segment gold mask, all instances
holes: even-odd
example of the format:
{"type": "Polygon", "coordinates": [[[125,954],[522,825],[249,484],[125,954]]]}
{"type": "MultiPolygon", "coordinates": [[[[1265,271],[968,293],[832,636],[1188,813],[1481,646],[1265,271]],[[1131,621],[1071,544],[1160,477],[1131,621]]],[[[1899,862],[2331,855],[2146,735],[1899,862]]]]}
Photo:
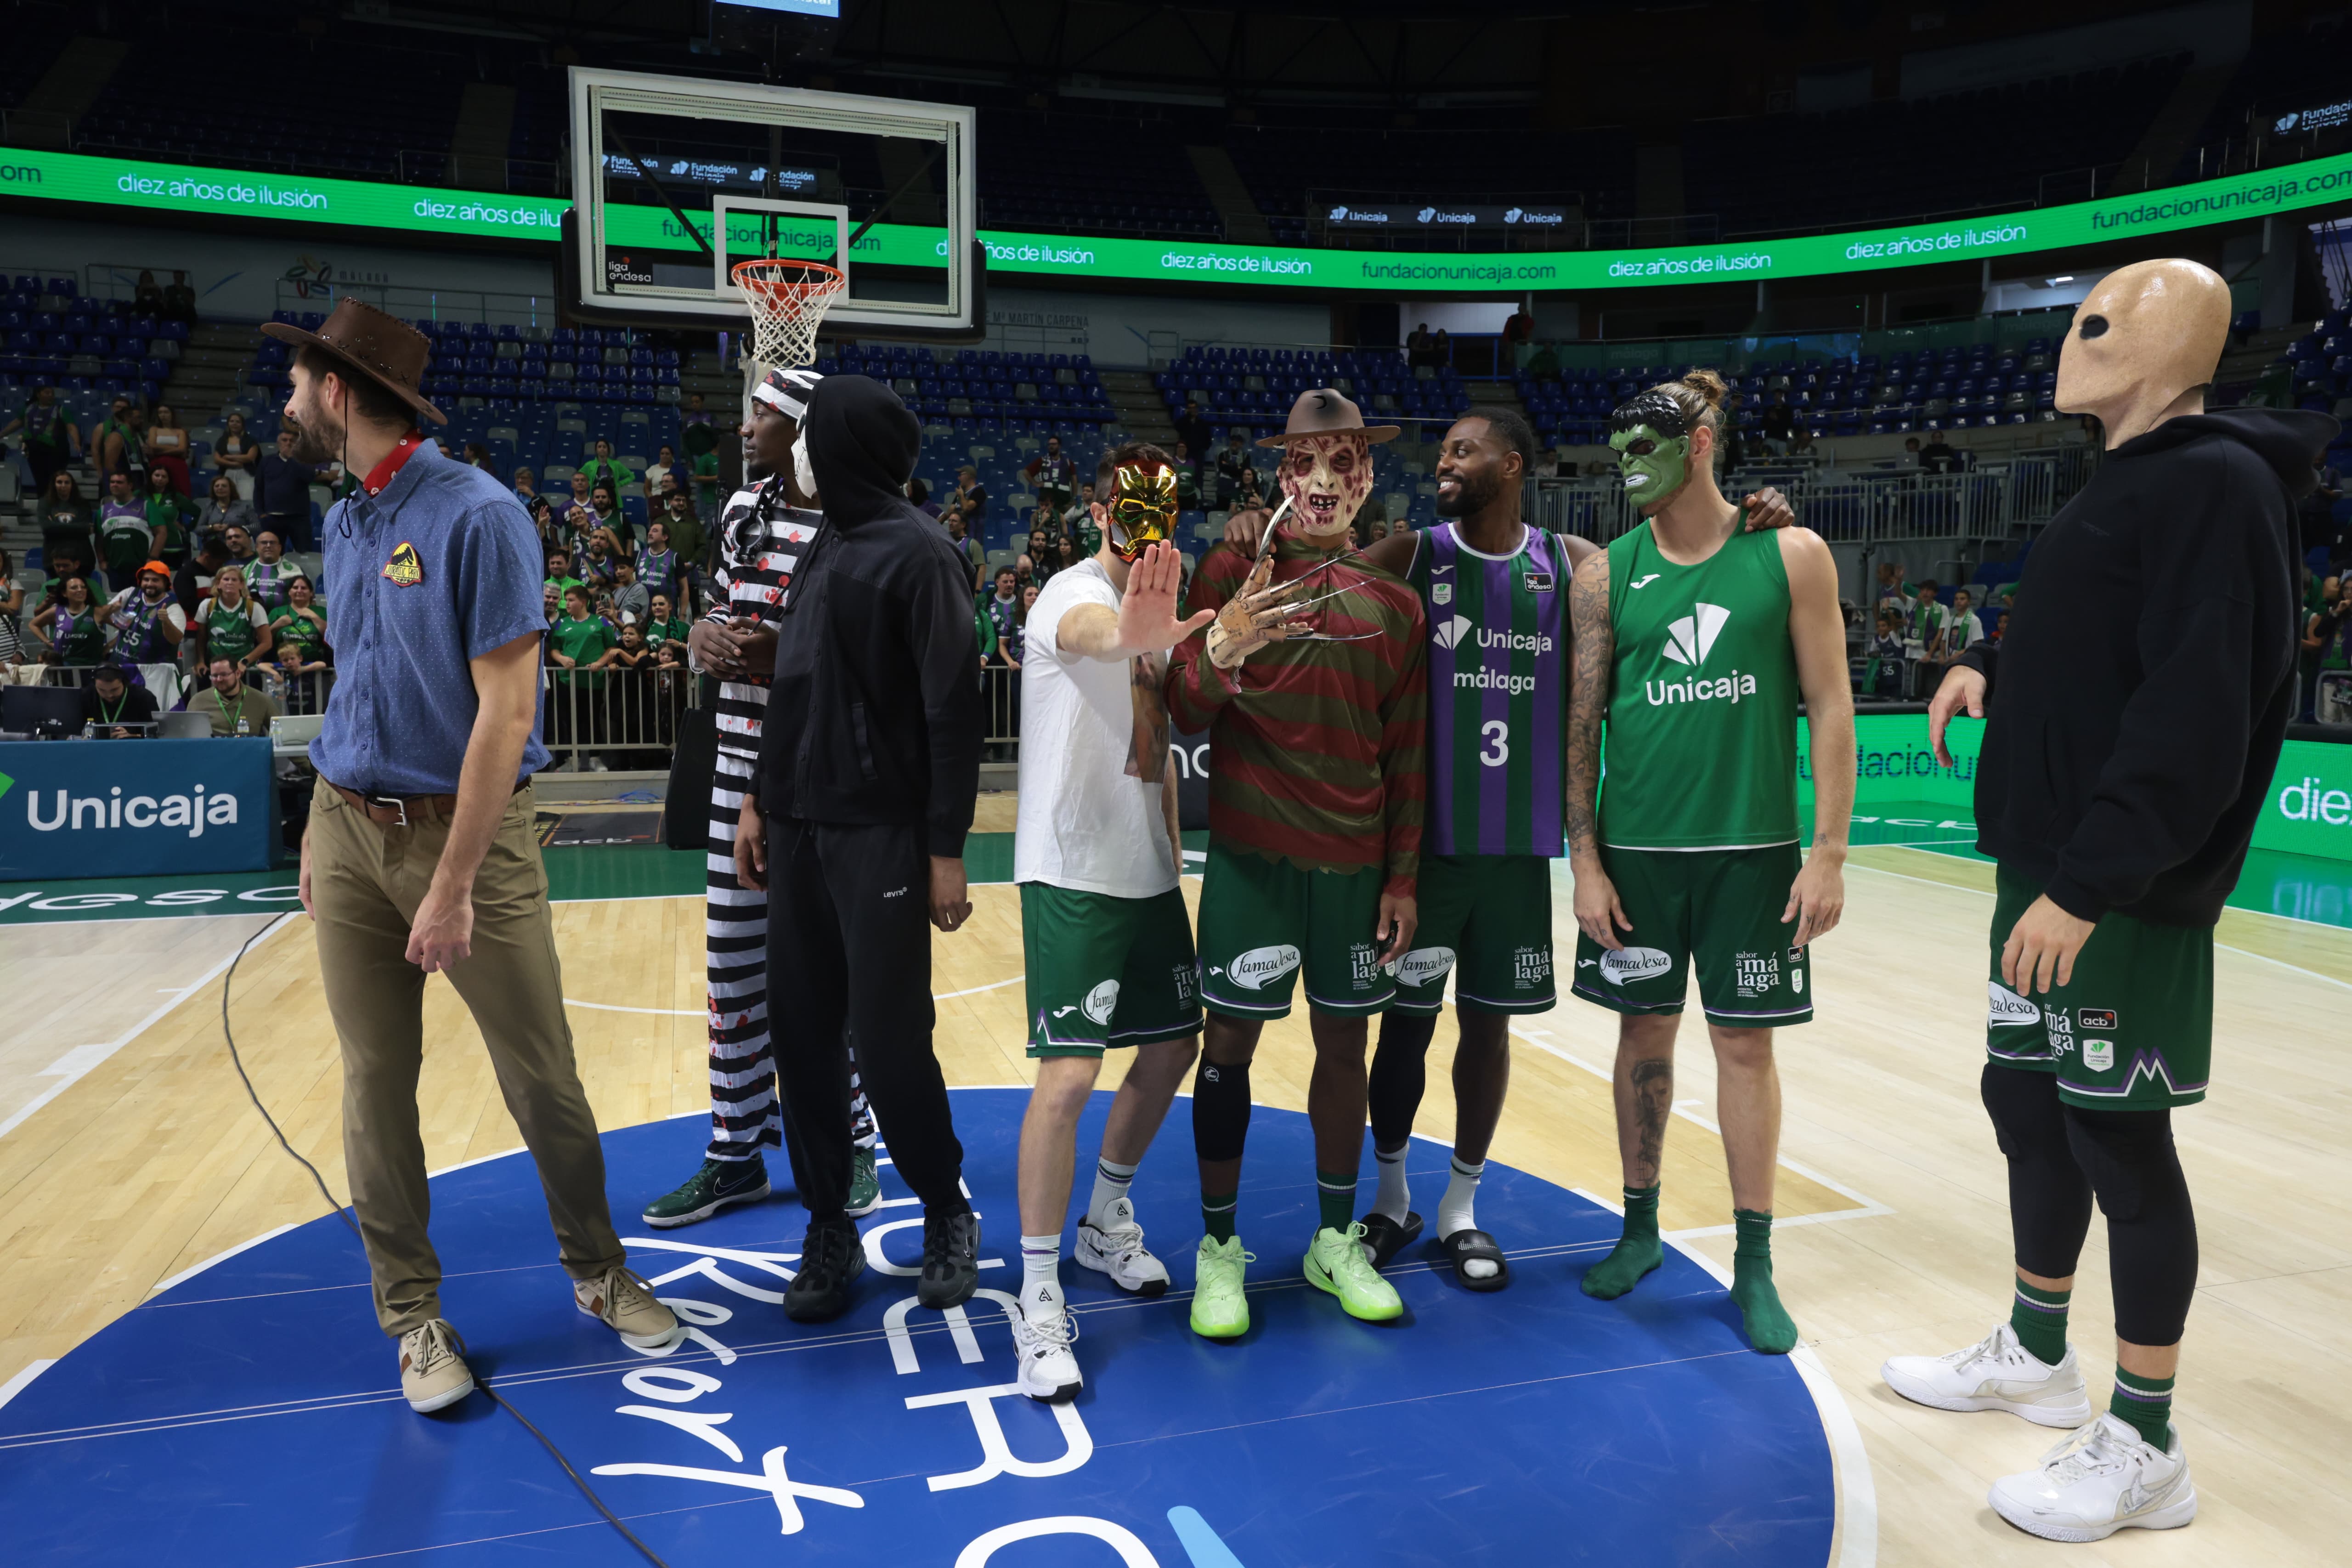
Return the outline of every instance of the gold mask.
{"type": "Polygon", "coordinates": [[[1171,539],[1178,516],[1177,478],[1171,468],[1163,464],[1118,466],[1116,470],[1116,487],[1108,519],[1113,525],[1108,536],[1111,549],[1121,560],[1130,562],[1139,559],[1150,544],[1171,539]]]}

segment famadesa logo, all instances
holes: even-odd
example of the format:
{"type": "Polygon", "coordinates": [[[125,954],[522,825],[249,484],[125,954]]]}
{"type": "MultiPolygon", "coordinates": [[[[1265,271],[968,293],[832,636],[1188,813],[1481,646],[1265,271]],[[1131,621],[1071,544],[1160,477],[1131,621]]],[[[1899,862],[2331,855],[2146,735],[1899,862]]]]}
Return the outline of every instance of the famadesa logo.
{"type": "Polygon", "coordinates": [[[1396,968],[1398,983],[1409,987],[1419,986],[1442,978],[1454,967],[1457,957],[1455,950],[1444,947],[1413,949],[1399,960],[1396,968]]]}
{"type": "MultiPolygon", "coordinates": [[[[1726,607],[1700,603],[1694,605],[1694,615],[1673,621],[1667,628],[1667,641],[1661,652],[1673,662],[1695,668],[1704,664],[1731,616],[1726,607]]],[[[1758,689],[1755,677],[1733,669],[1721,678],[1696,677],[1681,680],[1644,680],[1644,696],[1652,707],[1726,699],[1736,705],[1743,696],[1754,694],[1758,689]]]]}
{"type": "Polygon", "coordinates": [[[1098,1026],[1107,1025],[1114,1014],[1120,988],[1118,979],[1107,979],[1090,990],[1080,1005],[1085,1016],[1098,1026]]]}
{"type": "Polygon", "coordinates": [[[1296,946],[1279,944],[1253,949],[1241,953],[1228,965],[1227,975],[1235,984],[1253,991],[1260,989],[1266,984],[1298,967],[1301,954],[1296,946]]]}
{"type": "Polygon", "coordinates": [[[1988,1026],[2032,1025],[2042,1021],[2042,1009],[2034,1002],[2009,989],[1997,981],[1990,981],[1988,1026]]]}
{"type": "Polygon", "coordinates": [[[1602,952],[1600,963],[1601,977],[1612,985],[1620,986],[1665,973],[1672,968],[1672,961],[1668,954],[1659,950],[1639,947],[1627,947],[1602,952]]]}
{"type": "Polygon", "coordinates": [[[159,796],[133,795],[126,798],[121,786],[111,786],[108,795],[70,796],[66,788],[28,790],[26,798],[27,826],[37,833],[183,828],[190,838],[201,837],[206,826],[235,826],[237,821],[237,798],[234,793],[207,793],[205,785],[198,782],[188,794],[159,796]],[[43,796],[54,796],[54,811],[45,821],[42,810],[43,796]]]}

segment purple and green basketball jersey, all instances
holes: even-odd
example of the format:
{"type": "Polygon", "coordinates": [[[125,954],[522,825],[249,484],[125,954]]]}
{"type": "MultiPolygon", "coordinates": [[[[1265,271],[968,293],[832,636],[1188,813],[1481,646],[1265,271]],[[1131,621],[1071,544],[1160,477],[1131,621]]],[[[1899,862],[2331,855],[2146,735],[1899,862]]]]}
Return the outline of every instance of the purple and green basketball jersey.
{"type": "Polygon", "coordinates": [[[1431,854],[1559,857],[1563,852],[1564,734],[1567,705],[1569,559],[1559,539],[1542,530],[1527,528],[1519,552],[1507,558],[1483,554],[1464,544],[1452,522],[1422,531],[1408,577],[1423,598],[1431,633],[1428,668],[1429,803],[1423,848],[1431,854]]]}

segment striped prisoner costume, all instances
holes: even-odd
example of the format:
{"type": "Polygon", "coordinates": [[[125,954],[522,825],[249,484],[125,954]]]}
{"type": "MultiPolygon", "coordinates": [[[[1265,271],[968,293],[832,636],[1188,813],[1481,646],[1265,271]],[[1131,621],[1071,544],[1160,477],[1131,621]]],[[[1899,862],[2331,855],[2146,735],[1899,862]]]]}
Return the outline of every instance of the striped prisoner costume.
{"type": "MultiPolygon", "coordinates": [[[[721,682],[716,713],[718,744],[708,847],[706,922],[712,1135],[707,1153],[715,1160],[740,1162],[783,1142],[771,1039],[765,963],[767,899],[764,892],[741,887],[734,871],[733,848],[741,801],[754,775],[770,679],[763,672],[741,681],[721,682]]],[[[730,499],[719,525],[719,565],[714,578],[714,604],[704,618],[722,626],[731,617],[754,617],[772,626],[781,616],[783,598],[798,558],[821,522],[821,514],[785,505],[780,479],[755,481],[730,499]]],[[[856,1142],[872,1147],[877,1131],[852,1063],[853,1120],[856,1142]]]]}

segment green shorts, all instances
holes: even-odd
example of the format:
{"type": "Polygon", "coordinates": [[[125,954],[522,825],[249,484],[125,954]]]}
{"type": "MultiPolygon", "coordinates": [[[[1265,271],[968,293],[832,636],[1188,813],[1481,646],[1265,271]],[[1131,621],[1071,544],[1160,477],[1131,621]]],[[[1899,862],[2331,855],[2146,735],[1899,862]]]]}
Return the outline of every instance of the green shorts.
{"type": "Polygon", "coordinates": [[[1212,1013],[1244,1018],[1276,1018],[1288,1016],[1293,989],[1303,968],[1307,1002],[1313,1010],[1337,1016],[1367,1016],[1385,1010],[1396,993],[1393,974],[1379,965],[1376,934],[1385,872],[1378,867],[1353,872],[1312,871],[1252,853],[1229,850],[1212,839],[1208,849],[1199,921],[1202,1000],[1212,1013]]]}
{"type": "Polygon", "coordinates": [[[1489,855],[1449,857],[1424,855],[1420,864],[1416,944],[1397,962],[1398,1011],[1431,1015],[1440,1011],[1448,972],[1454,973],[1456,1005],[1465,1010],[1502,1014],[1537,1014],[1555,1007],[1550,861],[1538,857],[1489,855]]]}
{"type": "Polygon", "coordinates": [[[1030,1057],[1100,1056],[1108,1047],[1129,1047],[1183,1037],[1202,1030],[1195,958],[1187,909],[1178,889],[1143,899],[1124,898],[1034,882],[1020,883],[1030,1057]]]}
{"type": "Polygon", "coordinates": [[[1808,952],[1788,945],[1796,923],[1781,920],[1802,860],[1793,843],[1749,849],[1669,851],[1601,847],[1600,855],[1632,928],[1616,933],[1624,945],[1612,952],[1580,931],[1572,994],[1614,1011],[1631,1015],[1679,1014],[1684,1007],[1689,973],[1696,967],[1703,1010],[1710,1021],[1729,1027],[1763,1028],[1811,1021],[1808,952]]]}
{"type": "Polygon", "coordinates": [[[2070,982],[2039,995],[2013,992],[2001,980],[2001,952],[2011,927],[2041,893],[2041,885],[2003,865],[1997,868],[1996,905],[1990,930],[1987,1047],[1990,1058],[2003,1066],[2056,1074],[2062,1101],[2089,1108],[2155,1110],[2196,1103],[2206,1096],[2211,1051],[2213,931],[2210,928],[2160,925],[2113,914],[2104,916],[2075,957],[2070,982]]]}

